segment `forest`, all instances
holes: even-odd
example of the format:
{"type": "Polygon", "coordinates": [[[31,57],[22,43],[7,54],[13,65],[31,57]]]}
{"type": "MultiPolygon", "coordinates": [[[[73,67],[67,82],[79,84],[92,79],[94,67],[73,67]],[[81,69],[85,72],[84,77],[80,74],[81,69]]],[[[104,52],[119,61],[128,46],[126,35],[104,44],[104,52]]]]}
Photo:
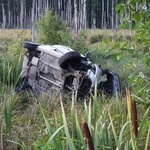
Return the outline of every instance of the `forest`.
{"type": "MultiPolygon", "coordinates": [[[[0,0],[0,26],[3,28],[25,28],[30,29],[35,22],[40,19],[40,16],[44,14],[46,10],[52,9],[53,13],[58,15],[59,16],[65,21],[69,22],[73,31],[77,32],[79,30],[88,28],[97,29],[95,28],[108,29],[118,29],[118,25],[122,23],[122,18],[119,17],[117,12],[115,10],[116,3],[117,4],[121,2],[121,0],[0,0]]],[[[140,0],[137,0],[136,4],[136,8],[138,9],[140,0]]],[[[145,5],[149,2],[150,0],[146,0],[145,5]]]]}

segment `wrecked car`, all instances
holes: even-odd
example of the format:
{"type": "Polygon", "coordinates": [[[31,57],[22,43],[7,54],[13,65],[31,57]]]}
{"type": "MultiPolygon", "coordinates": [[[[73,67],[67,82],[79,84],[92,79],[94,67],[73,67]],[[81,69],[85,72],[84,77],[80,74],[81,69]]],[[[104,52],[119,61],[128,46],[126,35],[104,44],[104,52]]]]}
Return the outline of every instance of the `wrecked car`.
{"type": "Polygon", "coordinates": [[[90,54],[91,56],[91,51],[88,51],[84,56],[78,52],[73,50],[69,47],[61,45],[44,45],[28,41],[24,41],[23,46],[26,50],[23,62],[21,75],[20,80],[20,85],[16,89],[17,91],[28,90],[32,91],[35,96],[39,97],[43,92],[48,94],[50,97],[55,91],[64,92],[69,95],[75,93],[78,98],[83,98],[90,95],[94,92],[95,87],[102,93],[112,94],[110,95],[120,94],[121,91],[119,75],[111,70],[107,69],[102,69],[101,65],[93,64],[89,59],[90,54]],[[106,80],[103,79],[104,74],[106,76],[106,80]]]}

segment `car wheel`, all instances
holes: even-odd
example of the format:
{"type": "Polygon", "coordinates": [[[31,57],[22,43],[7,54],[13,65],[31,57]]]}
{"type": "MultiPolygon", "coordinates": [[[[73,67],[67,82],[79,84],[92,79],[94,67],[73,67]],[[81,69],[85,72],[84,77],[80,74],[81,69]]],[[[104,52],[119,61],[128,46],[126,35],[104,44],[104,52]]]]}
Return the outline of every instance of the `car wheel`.
{"type": "Polygon", "coordinates": [[[26,41],[24,41],[23,46],[25,48],[26,48],[30,50],[34,50],[40,45],[42,44],[26,41]]]}
{"type": "Polygon", "coordinates": [[[80,63],[81,59],[81,57],[80,53],[79,53],[75,51],[70,51],[72,52],[69,52],[65,54],[61,57],[60,58],[58,62],[60,67],[63,69],[67,69],[68,65],[68,63],[73,63],[71,62],[80,63]]]}

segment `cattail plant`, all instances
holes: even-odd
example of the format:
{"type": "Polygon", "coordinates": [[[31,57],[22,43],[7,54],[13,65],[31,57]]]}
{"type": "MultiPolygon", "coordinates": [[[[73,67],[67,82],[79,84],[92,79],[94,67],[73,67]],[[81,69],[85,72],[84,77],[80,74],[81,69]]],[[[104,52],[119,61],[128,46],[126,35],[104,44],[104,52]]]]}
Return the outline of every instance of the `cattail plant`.
{"type": "Polygon", "coordinates": [[[138,135],[138,124],[137,120],[138,122],[137,113],[136,103],[133,99],[132,102],[132,114],[133,124],[133,128],[135,136],[136,138],[138,135]]]}

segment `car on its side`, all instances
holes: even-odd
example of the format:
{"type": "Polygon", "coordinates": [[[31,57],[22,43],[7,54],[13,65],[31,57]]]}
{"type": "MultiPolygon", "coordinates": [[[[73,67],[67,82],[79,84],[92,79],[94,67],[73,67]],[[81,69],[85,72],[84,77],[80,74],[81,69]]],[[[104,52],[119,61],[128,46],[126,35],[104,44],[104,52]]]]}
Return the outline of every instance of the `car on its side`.
{"type": "Polygon", "coordinates": [[[38,97],[44,92],[51,96],[54,91],[64,92],[69,95],[75,92],[77,98],[81,99],[89,95],[94,92],[95,86],[101,92],[107,93],[113,95],[117,94],[119,95],[121,91],[120,80],[118,74],[113,71],[109,69],[102,69],[101,65],[93,64],[89,59],[90,54],[91,56],[91,51],[89,51],[84,55],[80,54],[79,52],[75,51],[69,47],[61,45],[44,45],[28,41],[24,41],[23,46],[26,50],[22,67],[22,71],[20,81],[20,86],[16,88],[17,91],[28,90],[32,91],[32,93],[38,97]],[[106,80],[102,79],[105,74],[106,76],[106,80]]]}

